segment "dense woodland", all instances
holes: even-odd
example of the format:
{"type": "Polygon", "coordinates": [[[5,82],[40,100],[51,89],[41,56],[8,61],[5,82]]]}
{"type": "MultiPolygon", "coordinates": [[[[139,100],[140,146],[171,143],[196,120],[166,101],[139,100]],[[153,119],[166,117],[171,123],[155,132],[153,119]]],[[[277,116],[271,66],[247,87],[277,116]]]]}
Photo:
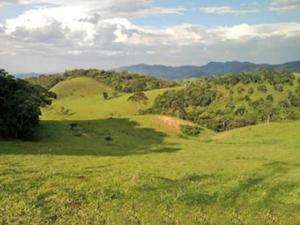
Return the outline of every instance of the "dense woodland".
{"type": "Polygon", "coordinates": [[[158,79],[150,76],[146,76],[137,74],[131,74],[124,72],[119,73],[114,71],[108,71],[93,69],[85,70],[83,69],[69,70],[62,74],[46,75],[38,77],[33,77],[27,79],[30,83],[40,85],[47,89],[51,88],[58,83],[64,80],[73,78],[78,77],[88,77],[93,78],[111,87],[120,92],[131,93],[156,89],[158,89],[177,86],[177,82],[158,79]]]}
{"type": "Polygon", "coordinates": [[[190,120],[196,123],[216,131],[222,131],[259,123],[291,119],[296,119],[300,117],[299,111],[300,103],[300,78],[296,79],[295,75],[289,72],[283,71],[262,70],[251,73],[231,74],[219,77],[209,77],[186,83],[184,89],[167,91],[162,95],[158,96],[152,108],[143,113],[165,114],[176,116],[180,118],[190,120]]]}

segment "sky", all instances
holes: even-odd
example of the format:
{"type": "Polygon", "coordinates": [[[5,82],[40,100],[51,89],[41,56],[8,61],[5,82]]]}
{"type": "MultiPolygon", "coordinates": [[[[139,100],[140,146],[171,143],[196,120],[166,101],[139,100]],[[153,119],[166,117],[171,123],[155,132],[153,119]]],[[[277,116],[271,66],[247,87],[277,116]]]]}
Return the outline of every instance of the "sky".
{"type": "Polygon", "coordinates": [[[61,72],[68,69],[81,68],[88,68],[111,69],[123,66],[143,63],[150,64],[160,64],[176,66],[183,65],[203,65],[212,61],[248,61],[256,63],[266,63],[277,64],[291,61],[300,60],[300,0],[161,0],[0,0],[0,67],[12,73],[25,73],[29,72],[48,73],[61,72]]]}

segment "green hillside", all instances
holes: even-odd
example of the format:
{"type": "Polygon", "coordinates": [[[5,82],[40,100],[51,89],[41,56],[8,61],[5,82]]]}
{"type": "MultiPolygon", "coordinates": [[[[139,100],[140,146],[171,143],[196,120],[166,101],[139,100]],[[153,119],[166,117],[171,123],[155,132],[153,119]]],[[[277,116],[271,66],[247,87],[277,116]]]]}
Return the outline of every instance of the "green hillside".
{"type": "Polygon", "coordinates": [[[138,114],[140,110],[144,110],[150,107],[153,103],[155,98],[160,94],[169,89],[159,89],[145,92],[149,99],[146,103],[142,102],[141,103],[128,101],[128,98],[133,95],[115,91],[109,87],[91,78],[85,77],[81,77],[67,80],[59,83],[50,90],[56,93],[58,98],[51,106],[44,109],[44,114],[42,119],[47,120],[59,120],[63,119],[72,120],[86,120],[113,117],[118,117],[138,114]],[[107,92],[110,98],[106,100],[103,96],[103,92],[107,92]]]}
{"type": "Polygon", "coordinates": [[[58,98],[61,99],[66,98],[70,98],[87,97],[93,95],[100,95],[101,91],[112,92],[112,89],[104,85],[99,82],[96,82],[94,79],[86,77],[78,77],[80,78],[75,78],[66,80],[59,83],[52,88],[50,90],[57,94],[58,98]]]}
{"type": "Polygon", "coordinates": [[[145,91],[170,87],[174,87],[178,85],[176,82],[172,81],[159,79],[154,77],[137,74],[130,74],[126,72],[107,71],[95,69],[76,69],[74,70],[68,70],[61,74],[43,75],[38,77],[34,77],[26,78],[27,81],[35,85],[39,85],[47,89],[50,89],[62,81],[68,80],[68,79],[84,77],[92,78],[120,92],[131,93],[141,91],[145,91]]]}
{"type": "MultiPolygon", "coordinates": [[[[184,94],[189,86],[143,91],[149,100],[145,102],[132,102],[127,99],[134,94],[119,91],[98,79],[85,76],[65,79],[50,89],[58,95],[52,105],[44,108],[41,122],[36,139],[30,141],[0,140],[0,224],[147,224],[151,225],[164,224],[181,224],[186,225],[203,224],[218,225],[247,224],[298,225],[300,208],[300,120],[287,120],[244,127],[223,132],[215,132],[206,128],[202,130],[199,136],[193,137],[181,134],[180,125],[193,125],[192,122],[168,116],[158,115],[139,115],[140,111],[145,111],[154,106],[165,92],[184,94]],[[104,97],[104,91],[109,96],[104,97]]],[[[267,84],[268,92],[272,92],[276,103],[283,97],[288,97],[287,90],[280,93],[267,84]]],[[[237,93],[239,86],[235,86],[231,95],[236,105],[243,101],[238,99],[243,95],[237,93]]],[[[267,93],[255,91],[250,99],[266,98],[267,93]]],[[[297,84],[295,79],[293,84],[285,84],[283,89],[296,90],[297,84]]],[[[229,90],[219,85],[218,89],[225,97],[229,90]]],[[[222,108],[220,99],[208,107],[222,108]]],[[[245,84],[245,92],[252,86],[256,89],[258,85],[245,84]]],[[[180,116],[177,110],[173,115],[180,116]]],[[[197,100],[202,95],[196,94],[197,100]]]]}
{"type": "Polygon", "coordinates": [[[252,73],[230,74],[219,77],[204,78],[188,82],[183,89],[170,91],[166,92],[155,100],[153,107],[146,111],[149,113],[170,115],[189,120],[200,125],[216,131],[223,131],[255,124],[296,119],[300,119],[300,79],[298,75],[282,71],[269,71],[263,70],[252,73]]]}

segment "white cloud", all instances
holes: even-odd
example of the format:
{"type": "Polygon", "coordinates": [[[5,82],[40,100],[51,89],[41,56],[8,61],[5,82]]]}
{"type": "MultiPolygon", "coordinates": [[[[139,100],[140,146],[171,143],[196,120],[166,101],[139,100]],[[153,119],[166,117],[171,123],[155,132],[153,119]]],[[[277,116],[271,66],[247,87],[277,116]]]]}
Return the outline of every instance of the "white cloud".
{"type": "Polygon", "coordinates": [[[156,48],[163,46],[171,46],[174,48],[193,46],[210,46],[225,41],[246,42],[252,39],[266,39],[276,37],[283,39],[294,37],[300,37],[300,23],[288,23],[266,24],[254,25],[242,24],[229,27],[223,26],[210,28],[197,25],[185,24],[163,28],[140,26],[134,24],[125,18],[115,18],[99,20],[97,23],[81,20],[80,13],[76,13],[76,9],[72,9],[75,15],[72,21],[72,15],[67,19],[57,16],[56,12],[51,13],[42,9],[27,12],[17,18],[8,20],[2,28],[6,36],[20,41],[35,44],[41,44],[55,48],[65,49],[69,54],[76,53],[82,49],[90,50],[95,49],[100,49],[108,51],[118,51],[119,49],[130,48],[142,49],[147,47],[156,48]]]}
{"type": "Polygon", "coordinates": [[[233,40],[240,41],[244,42],[254,38],[265,39],[275,37],[279,37],[283,39],[293,37],[300,37],[300,23],[278,23],[276,24],[267,24],[253,25],[243,24],[231,27],[220,27],[212,30],[212,34],[213,33],[218,36],[223,40],[233,40]]]}
{"type": "Polygon", "coordinates": [[[84,14],[85,13],[87,18],[94,19],[101,19],[115,17],[124,17],[128,18],[135,17],[144,17],[152,15],[177,14],[177,15],[182,14],[186,9],[182,7],[173,8],[163,7],[152,7],[151,4],[154,0],[62,0],[14,0],[10,1],[8,0],[4,0],[4,4],[13,4],[30,5],[47,6],[47,8],[60,8],[66,12],[64,13],[72,13],[72,11],[66,11],[66,9],[73,8],[80,8],[84,14]]]}
{"type": "Polygon", "coordinates": [[[232,14],[233,15],[239,15],[251,13],[256,13],[260,10],[253,8],[244,8],[236,9],[229,6],[219,6],[217,7],[200,7],[200,11],[207,14],[220,15],[232,14]]]}
{"type": "Polygon", "coordinates": [[[29,10],[24,13],[16,18],[6,20],[5,27],[5,34],[13,36],[16,38],[21,38],[24,40],[40,42],[54,42],[71,41],[75,42],[79,45],[92,45],[92,41],[95,34],[94,25],[88,22],[79,21],[86,16],[83,9],[75,6],[73,7],[69,7],[49,8],[41,9],[37,9],[29,10]],[[65,15],[66,12],[69,12],[67,18],[65,15]]]}
{"type": "MultiPolygon", "coordinates": [[[[16,17],[5,21],[0,26],[0,67],[11,68],[16,68],[20,71],[45,71],[50,72],[63,70],[72,67],[100,67],[109,68],[127,64],[143,63],[184,64],[203,64],[211,60],[228,60],[232,59],[259,60],[269,59],[287,61],[299,55],[300,47],[296,44],[300,39],[300,23],[282,23],[253,25],[245,24],[230,26],[205,27],[200,25],[188,24],[182,24],[166,27],[136,25],[131,19],[156,14],[181,14],[185,8],[174,8],[150,7],[151,0],[84,0],[22,0],[18,4],[38,4],[42,3],[51,5],[36,6],[16,17]],[[268,51],[262,52],[266,45],[268,51]]],[[[228,13],[235,14],[228,9],[222,9],[228,13]]]]}
{"type": "Polygon", "coordinates": [[[69,49],[68,54],[78,56],[76,55],[80,55],[84,52],[80,50],[70,50],[69,49]]]}
{"type": "Polygon", "coordinates": [[[300,11],[300,0],[273,0],[270,5],[269,10],[271,11],[283,13],[293,11],[300,11]]]}

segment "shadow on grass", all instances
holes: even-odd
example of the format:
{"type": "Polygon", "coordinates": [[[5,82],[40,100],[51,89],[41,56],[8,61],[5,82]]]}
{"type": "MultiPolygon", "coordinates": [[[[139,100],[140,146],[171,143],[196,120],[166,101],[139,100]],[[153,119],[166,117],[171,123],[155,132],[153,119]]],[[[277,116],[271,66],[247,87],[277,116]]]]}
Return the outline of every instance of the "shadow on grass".
{"type": "Polygon", "coordinates": [[[279,207],[287,211],[294,212],[300,210],[300,205],[295,202],[284,201],[299,187],[299,182],[286,180],[277,178],[284,177],[286,173],[299,167],[299,165],[276,161],[264,165],[260,170],[246,176],[241,179],[236,179],[232,180],[217,174],[191,174],[178,179],[173,179],[162,177],[146,177],[146,180],[141,185],[137,186],[137,190],[142,193],[155,193],[154,196],[161,196],[158,200],[161,205],[166,198],[171,204],[182,203],[193,206],[200,206],[217,205],[226,208],[237,208],[246,206],[264,209],[279,207]],[[216,186],[223,187],[217,189],[216,186]]]}
{"type": "Polygon", "coordinates": [[[17,155],[47,154],[52,155],[72,155],[76,156],[85,155],[112,156],[122,156],[139,154],[160,153],[172,153],[180,150],[176,144],[165,144],[166,134],[150,128],[140,127],[140,123],[126,119],[117,119],[106,119],[86,121],[46,121],[41,123],[39,135],[35,141],[26,142],[16,141],[1,141],[0,154],[17,155]]]}

